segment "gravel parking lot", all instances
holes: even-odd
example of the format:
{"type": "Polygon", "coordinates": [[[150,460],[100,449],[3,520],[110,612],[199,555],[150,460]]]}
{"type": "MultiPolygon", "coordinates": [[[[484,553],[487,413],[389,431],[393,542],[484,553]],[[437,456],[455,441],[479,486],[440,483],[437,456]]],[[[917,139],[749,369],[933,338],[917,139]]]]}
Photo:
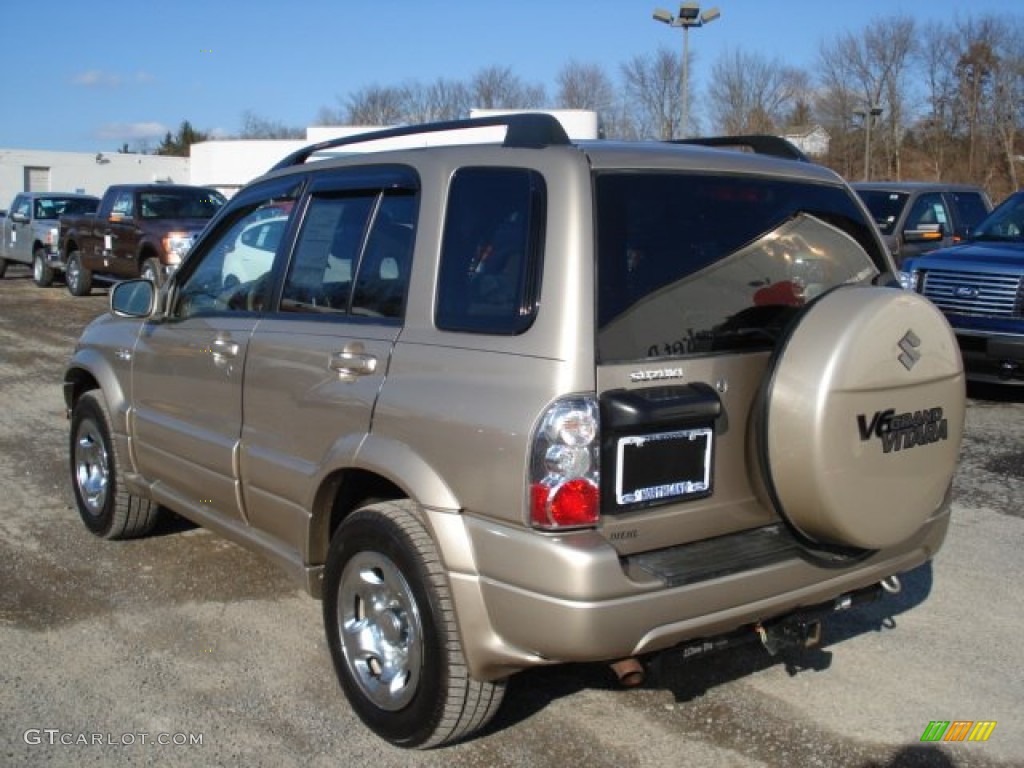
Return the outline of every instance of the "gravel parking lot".
{"type": "Polygon", "coordinates": [[[949,539],[933,564],[906,575],[903,593],[827,624],[823,648],[773,658],[755,645],[688,661],[663,656],[640,689],[620,690],[602,666],[575,666],[532,671],[515,678],[503,710],[486,734],[466,744],[428,753],[402,752],[369,735],[346,704],[335,680],[322,630],[319,605],[261,559],[201,529],[174,521],[145,540],[111,543],[88,535],[73,507],[67,476],[67,430],[60,385],[62,370],[83,325],[106,308],[106,292],[75,300],[61,287],[37,289],[25,268],[11,267],[0,287],[0,639],[4,660],[0,668],[0,766],[40,765],[459,766],[848,766],[867,767],[1024,765],[1024,621],[1018,584],[1024,571],[1024,393],[972,392],[949,539]],[[987,743],[923,744],[919,738],[932,720],[997,721],[987,743]]]}

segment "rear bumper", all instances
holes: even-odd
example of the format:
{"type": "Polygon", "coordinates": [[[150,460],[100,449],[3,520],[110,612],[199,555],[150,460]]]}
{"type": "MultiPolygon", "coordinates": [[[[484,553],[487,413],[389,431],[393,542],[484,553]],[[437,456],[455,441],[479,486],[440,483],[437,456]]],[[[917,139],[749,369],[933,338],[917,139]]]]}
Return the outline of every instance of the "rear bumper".
{"type": "Polygon", "coordinates": [[[555,663],[607,661],[663,650],[692,639],[718,636],[749,624],[775,618],[840,597],[921,565],[933,557],[944,540],[949,523],[948,499],[942,510],[910,541],[848,566],[830,567],[803,557],[785,557],[774,562],[671,587],[663,579],[631,569],[601,537],[592,532],[554,537],[509,529],[470,518],[466,527],[481,572],[477,575],[450,573],[467,657],[474,677],[495,679],[530,666],[555,663]]]}

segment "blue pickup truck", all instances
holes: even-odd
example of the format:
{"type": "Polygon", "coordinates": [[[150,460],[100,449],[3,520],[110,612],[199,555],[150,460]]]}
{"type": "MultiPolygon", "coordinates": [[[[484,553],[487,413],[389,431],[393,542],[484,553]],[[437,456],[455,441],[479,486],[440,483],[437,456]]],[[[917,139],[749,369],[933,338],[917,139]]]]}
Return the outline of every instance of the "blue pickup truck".
{"type": "Polygon", "coordinates": [[[902,263],[899,277],[904,288],[923,294],[942,310],[955,331],[969,381],[1024,385],[1024,189],[1008,197],[974,230],[969,240],[961,244],[907,259],[902,263]]]}

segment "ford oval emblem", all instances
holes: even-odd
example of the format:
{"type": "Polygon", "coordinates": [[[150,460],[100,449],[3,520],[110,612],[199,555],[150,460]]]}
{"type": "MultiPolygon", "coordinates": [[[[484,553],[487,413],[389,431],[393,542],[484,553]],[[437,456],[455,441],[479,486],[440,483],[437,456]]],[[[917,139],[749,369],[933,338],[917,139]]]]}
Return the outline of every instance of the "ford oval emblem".
{"type": "Polygon", "coordinates": [[[959,286],[954,290],[954,295],[958,298],[969,299],[978,297],[980,292],[978,288],[971,286],[959,286]]]}

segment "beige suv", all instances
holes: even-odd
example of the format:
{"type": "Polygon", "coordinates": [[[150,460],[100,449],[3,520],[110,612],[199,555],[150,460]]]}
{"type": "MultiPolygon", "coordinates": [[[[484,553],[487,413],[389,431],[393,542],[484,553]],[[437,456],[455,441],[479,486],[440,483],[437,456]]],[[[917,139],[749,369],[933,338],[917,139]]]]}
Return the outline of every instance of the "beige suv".
{"type": "Polygon", "coordinates": [[[505,141],[340,154],[356,138],[324,143],[297,153],[238,193],[198,239],[184,264],[159,292],[147,281],[126,281],[112,289],[111,311],[86,328],[65,375],[72,483],[81,518],[94,534],[113,539],[143,535],[168,509],[274,560],[323,602],[327,638],[340,683],[354,710],[375,733],[398,746],[429,747],[467,738],[496,714],[508,676],[529,667],[566,662],[609,662],[626,683],[637,683],[655,651],[698,652],[712,638],[759,637],[771,651],[788,642],[814,643],[820,615],[872,597],[936,553],[947,531],[952,477],[964,427],[964,376],[955,338],[939,311],[919,296],[890,287],[892,263],[863,205],[835,173],[808,163],[742,152],[662,143],[570,142],[554,117],[519,115],[399,129],[371,135],[392,140],[478,126],[506,126],[505,141]],[[283,230],[243,282],[226,269],[241,234],[257,222],[283,218],[283,230]]]}

